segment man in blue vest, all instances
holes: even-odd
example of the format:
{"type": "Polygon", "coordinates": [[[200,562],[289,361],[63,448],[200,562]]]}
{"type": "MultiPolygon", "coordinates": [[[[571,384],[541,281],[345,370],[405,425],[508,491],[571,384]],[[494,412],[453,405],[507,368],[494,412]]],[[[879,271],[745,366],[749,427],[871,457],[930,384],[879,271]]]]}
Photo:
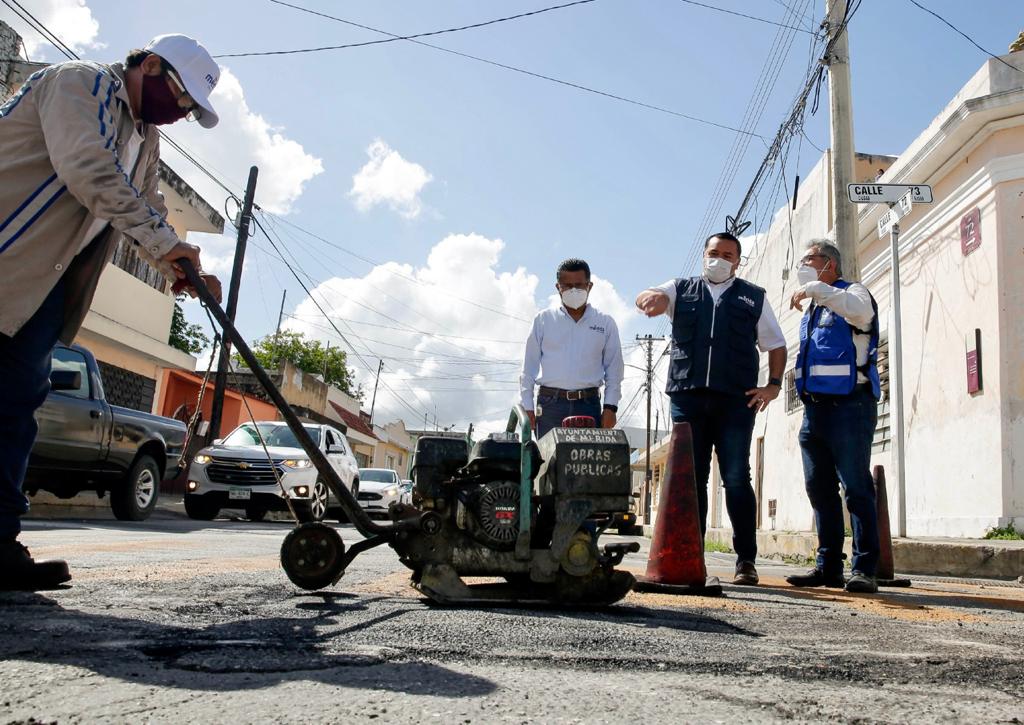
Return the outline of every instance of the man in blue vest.
{"type": "Polygon", "coordinates": [[[877,305],[866,288],[860,283],[843,280],[840,252],[829,240],[811,240],[797,274],[801,287],[791,297],[791,307],[802,311],[804,300],[811,300],[800,324],[800,345],[795,368],[796,387],[804,404],[804,418],[799,436],[807,493],[815,513],[819,544],[815,568],[805,574],[786,577],[793,586],[845,587],[850,592],[877,592],[875,576],[879,552],[875,491],[870,469],[871,446],[876,424],[880,384],[877,366],[878,326],[877,305]],[[844,582],[843,565],[844,518],[839,491],[840,480],[843,486],[853,531],[853,570],[850,579],[844,582]]]}
{"type": "Polygon", "coordinates": [[[765,290],[734,276],[742,255],[741,241],[728,232],[715,233],[705,241],[703,276],[671,280],[639,294],[635,305],[650,318],[665,313],[672,319],[671,363],[667,386],[673,422],[689,422],[693,431],[694,457],[701,531],[705,533],[708,504],[707,486],[713,448],[717,452],[737,558],[735,584],[756,585],[759,581],[754,562],[756,555],[756,499],[751,483],[749,458],[755,416],[779,395],[787,357],[786,342],[773,310],[765,298],[765,290]],[[759,351],[768,353],[768,380],[766,386],[758,387],[760,363],[759,351]]]}

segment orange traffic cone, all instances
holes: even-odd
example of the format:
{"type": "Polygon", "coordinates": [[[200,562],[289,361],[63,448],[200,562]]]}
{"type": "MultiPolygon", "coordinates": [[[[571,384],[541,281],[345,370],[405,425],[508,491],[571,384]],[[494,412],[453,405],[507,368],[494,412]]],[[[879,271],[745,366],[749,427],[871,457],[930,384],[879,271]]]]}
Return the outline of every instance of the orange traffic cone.
{"type": "Polygon", "coordinates": [[[675,423],[673,427],[669,444],[668,465],[649,557],[646,575],[637,577],[636,591],[717,596],[722,594],[722,586],[717,577],[708,577],[704,559],[703,538],[700,527],[693,455],[692,432],[689,423],[675,423]]]}
{"type": "Polygon", "coordinates": [[[879,559],[876,574],[878,586],[899,587],[909,587],[913,583],[908,579],[896,579],[894,571],[894,560],[891,537],[891,527],[887,499],[886,480],[883,466],[878,465],[873,468],[873,475],[876,497],[877,523],[879,536],[879,559]]]}

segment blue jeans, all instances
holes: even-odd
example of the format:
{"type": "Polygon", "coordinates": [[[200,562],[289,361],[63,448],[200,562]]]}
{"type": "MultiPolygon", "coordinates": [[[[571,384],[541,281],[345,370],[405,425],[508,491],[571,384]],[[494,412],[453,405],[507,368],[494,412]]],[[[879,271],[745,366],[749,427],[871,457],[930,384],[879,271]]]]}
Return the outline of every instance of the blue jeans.
{"type": "Polygon", "coordinates": [[[691,426],[693,437],[694,461],[701,533],[706,533],[708,505],[708,484],[711,468],[712,448],[717,452],[720,471],[725,490],[726,506],[733,530],[733,547],[739,561],[754,561],[757,553],[756,532],[757,501],[751,484],[749,456],[756,412],[747,406],[749,399],[744,395],[729,394],[702,388],[670,393],[672,422],[688,422],[691,426]]]}
{"type": "Polygon", "coordinates": [[[877,419],[877,403],[870,390],[862,389],[848,395],[817,402],[806,400],[803,423],[799,435],[807,495],[814,510],[819,543],[816,565],[826,573],[842,572],[842,553],[845,531],[842,504],[839,493],[840,480],[845,490],[846,504],[850,514],[853,538],[852,568],[870,576],[875,575],[879,553],[879,540],[875,491],[870,469],[871,446],[877,419]]]}
{"type": "Polygon", "coordinates": [[[538,394],[536,415],[537,423],[536,437],[540,438],[553,428],[560,427],[563,419],[570,416],[590,416],[594,418],[596,427],[600,427],[602,407],[599,396],[578,400],[568,400],[552,395],[538,394]]]}
{"type": "Polygon", "coordinates": [[[0,333],[0,387],[3,403],[0,407],[0,541],[14,540],[20,532],[20,516],[28,511],[28,501],[21,491],[28,461],[37,431],[34,413],[45,401],[50,388],[51,352],[58,339],[64,320],[64,284],[62,280],[54,288],[37,311],[12,338],[0,333]]]}

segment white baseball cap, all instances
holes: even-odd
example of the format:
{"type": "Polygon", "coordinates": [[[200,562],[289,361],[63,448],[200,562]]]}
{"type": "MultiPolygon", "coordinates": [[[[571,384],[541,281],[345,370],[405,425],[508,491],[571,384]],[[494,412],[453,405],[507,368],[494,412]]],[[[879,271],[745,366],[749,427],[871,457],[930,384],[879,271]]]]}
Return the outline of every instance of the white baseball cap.
{"type": "Polygon", "coordinates": [[[198,123],[205,128],[212,128],[218,123],[219,118],[212,105],[209,98],[220,78],[220,68],[205,48],[193,38],[180,34],[164,34],[156,37],[143,49],[158,56],[172,66],[181,79],[189,95],[202,109],[197,118],[198,123]]]}

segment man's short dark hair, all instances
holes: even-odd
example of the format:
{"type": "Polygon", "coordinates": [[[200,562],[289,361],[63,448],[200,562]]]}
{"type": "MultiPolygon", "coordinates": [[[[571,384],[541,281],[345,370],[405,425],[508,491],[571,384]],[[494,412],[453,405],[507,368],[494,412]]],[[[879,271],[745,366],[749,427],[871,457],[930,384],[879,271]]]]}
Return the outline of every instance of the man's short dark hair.
{"type": "Polygon", "coordinates": [[[128,69],[140,66],[142,63],[151,53],[148,51],[140,49],[132,49],[128,54],[124,64],[127,70],[128,69]]]}
{"type": "Polygon", "coordinates": [[[719,239],[723,239],[731,241],[735,243],[737,247],[737,252],[738,256],[742,257],[742,245],[739,239],[730,232],[718,232],[711,235],[705,240],[704,249],[707,249],[712,239],[718,238],[719,239]]]}
{"type": "MultiPolygon", "coordinates": [[[[132,49],[128,54],[124,63],[126,70],[140,66],[146,58],[154,54],[149,51],[140,49],[132,49]]],[[[170,65],[161,57],[161,69],[165,72],[170,65]]]]}
{"type": "Polygon", "coordinates": [[[556,270],[556,278],[557,280],[562,272],[572,272],[581,271],[585,272],[586,277],[589,282],[591,275],[590,267],[587,262],[581,259],[575,258],[570,258],[563,261],[556,270]]]}

